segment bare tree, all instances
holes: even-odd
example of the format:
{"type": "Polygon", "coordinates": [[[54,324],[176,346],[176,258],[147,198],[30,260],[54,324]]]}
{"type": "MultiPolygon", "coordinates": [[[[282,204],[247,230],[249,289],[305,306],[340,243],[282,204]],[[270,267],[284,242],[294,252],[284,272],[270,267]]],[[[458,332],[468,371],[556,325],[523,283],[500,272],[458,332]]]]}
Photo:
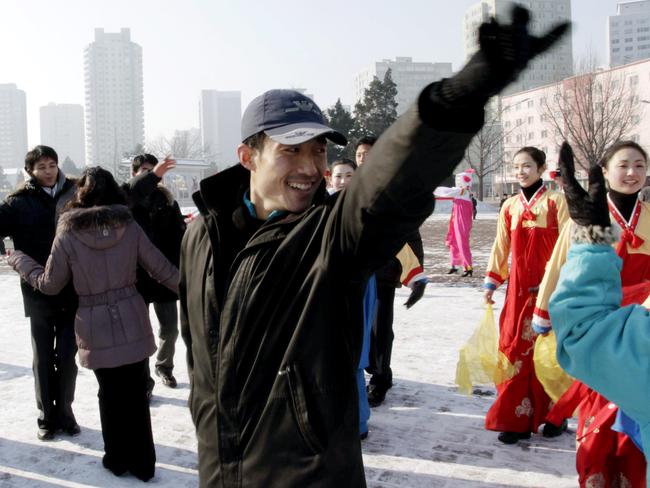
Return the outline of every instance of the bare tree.
{"type": "Polygon", "coordinates": [[[482,201],[485,191],[485,181],[491,175],[501,169],[503,163],[504,151],[504,147],[503,142],[507,135],[514,129],[504,129],[501,122],[501,117],[503,110],[500,99],[494,99],[487,107],[485,122],[482,128],[475,136],[466,150],[465,156],[465,160],[470,168],[474,170],[478,180],[478,187],[477,198],[482,201]]]}
{"type": "Polygon", "coordinates": [[[160,157],[171,155],[176,158],[191,159],[201,159],[203,156],[203,151],[200,132],[195,130],[177,130],[171,139],[161,136],[155,139],[147,141],[146,147],[147,151],[160,157]]]}
{"type": "Polygon", "coordinates": [[[554,131],[557,145],[566,140],[570,142],[576,154],[578,164],[586,171],[592,166],[598,163],[608,146],[620,139],[627,137],[639,120],[641,109],[637,93],[638,75],[625,76],[622,70],[597,71],[595,58],[591,57],[581,62],[580,74],[557,84],[542,101],[540,111],[550,128],[554,131]]]}
{"type": "Polygon", "coordinates": [[[163,156],[169,153],[170,146],[168,140],[163,136],[159,136],[158,138],[152,139],[147,140],[145,147],[145,152],[158,156],[163,156]]]}

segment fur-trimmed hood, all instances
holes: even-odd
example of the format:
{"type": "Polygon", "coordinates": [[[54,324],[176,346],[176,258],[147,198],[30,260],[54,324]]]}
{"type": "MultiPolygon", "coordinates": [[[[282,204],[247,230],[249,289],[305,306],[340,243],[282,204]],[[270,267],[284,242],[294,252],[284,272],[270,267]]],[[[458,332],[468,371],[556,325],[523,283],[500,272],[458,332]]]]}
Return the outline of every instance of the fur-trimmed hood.
{"type": "Polygon", "coordinates": [[[60,215],[57,230],[57,234],[69,232],[89,247],[99,249],[106,249],[115,245],[123,236],[125,227],[132,222],[133,218],[128,208],[123,205],[110,205],[108,206],[98,206],[87,208],[77,208],[66,211],[60,215]]]}

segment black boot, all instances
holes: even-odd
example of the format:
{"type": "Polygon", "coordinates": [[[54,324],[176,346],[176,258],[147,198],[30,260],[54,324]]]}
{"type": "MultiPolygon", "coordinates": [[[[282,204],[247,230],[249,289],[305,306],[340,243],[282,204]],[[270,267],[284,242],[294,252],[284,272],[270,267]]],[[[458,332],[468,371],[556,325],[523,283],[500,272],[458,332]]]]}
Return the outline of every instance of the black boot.
{"type": "Polygon", "coordinates": [[[76,423],[68,425],[62,428],[62,430],[66,435],[74,437],[74,436],[78,436],[81,432],[80,426],[76,423]]]}
{"type": "Polygon", "coordinates": [[[110,471],[116,476],[121,476],[127,471],[127,467],[122,463],[116,461],[112,458],[109,455],[105,454],[102,459],[102,463],[105,468],[110,471]]]}
{"type": "Polygon", "coordinates": [[[555,425],[547,421],[544,426],[542,435],[547,438],[551,438],[560,436],[563,432],[567,431],[568,423],[567,419],[564,419],[560,425],[560,426],[555,425]]]}
{"type": "Polygon", "coordinates": [[[454,267],[451,267],[447,273],[445,274],[449,275],[454,274],[458,272],[458,268],[454,267]]]}
{"type": "Polygon", "coordinates": [[[463,274],[462,273],[462,277],[471,277],[473,273],[473,268],[471,267],[466,267],[463,274]]]}
{"type": "Polygon", "coordinates": [[[177,388],[177,381],[170,370],[168,370],[161,368],[155,368],[155,374],[161,378],[163,385],[167,386],[171,388],[177,388]]]}
{"type": "Polygon", "coordinates": [[[393,385],[379,384],[372,384],[372,383],[367,386],[367,395],[369,406],[372,408],[376,407],[382,404],[384,401],[388,390],[393,385]]]}
{"type": "Polygon", "coordinates": [[[530,433],[506,432],[501,432],[498,436],[499,441],[505,444],[516,444],[519,440],[523,440],[530,439],[531,435],[530,433]]]}
{"type": "Polygon", "coordinates": [[[55,437],[55,430],[51,428],[45,427],[39,427],[39,428],[37,432],[37,438],[42,441],[46,441],[53,440],[55,437]]]}

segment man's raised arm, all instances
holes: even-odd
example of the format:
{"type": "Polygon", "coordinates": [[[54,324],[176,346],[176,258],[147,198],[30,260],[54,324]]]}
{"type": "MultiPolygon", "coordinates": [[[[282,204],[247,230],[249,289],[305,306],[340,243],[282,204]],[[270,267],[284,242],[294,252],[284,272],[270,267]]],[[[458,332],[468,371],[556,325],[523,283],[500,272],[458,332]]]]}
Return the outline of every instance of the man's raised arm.
{"type": "Polygon", "coordinates": [[[524,70],[529,61],[552,46],[568,29],[569,23],[560,24],[540,38],[528,34],[529,12],[525,9],[517,6],[513,8],[512,24],[502,25],[493,20],[481,26],[479,32],[480,49],[456,75],[427,86],[420,95],[416,103],[382,134],[370,153],[368,162],[360,168],[341,199],[341,245],[344,253],[370,260],[370,267],[381,264],[388,256],[393,255],[402,247],[406,235],[420,226],[433,210],[434,204],[432,192],[443,180],[447,178],[462,159],[472,138],[482,128],[484,106],[491,97],[498,94],[524,70]]]}

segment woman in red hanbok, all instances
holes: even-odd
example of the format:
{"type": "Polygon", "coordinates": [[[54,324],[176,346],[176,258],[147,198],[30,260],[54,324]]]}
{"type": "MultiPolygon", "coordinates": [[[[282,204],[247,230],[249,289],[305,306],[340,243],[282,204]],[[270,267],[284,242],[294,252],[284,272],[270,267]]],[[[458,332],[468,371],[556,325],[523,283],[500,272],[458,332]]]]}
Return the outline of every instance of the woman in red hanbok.
{"type": "Polygon", "coordinates": [[[543,421],[551,405],[551,401],[536,377],[532,360],[536,335],[531,326],[536,291],[543,277],[546,263],[550,257],[559,234],[568,219],[565,200],[561,193],[547,189],[542,180],[542,175],[546,168],[544,152],[534,147],[524,147],[515,154],[513,164],[521,189],[519,194],[508,199],[502,206],[498,220],[497,235],[492,249],[484,284],[486,301],[491,302],[494,290],[508,279],[505,303],[500,318],[499,357],[499,378],[497,382],[497,398],[486,416],[486,429],[500,432],[498,437],[501,442],[512,444],[521,439],[527,439],[543,421]],[[511,266],[508,270],[508,258],[511,254],[511,266]]]}
{"type": "MultiPolygon", "coordinates": [[[[578,408],[578,417],[576,466],[581,487],[646,487],[645,474],[646,462],[643,454],[626,434],[614,431],[618,408],[608,400],[579,381],[575,381],[572,385],[560,398],[547,417],[545,422],[559,425],[578,408]]],[[[638,199],[639,192],[646,182],[647,158],[645,151],[633,141],[620,141],[608,149],[602,160],[603,173],[608,184],[608,201],[613,230],[617,236],[616,251],[622,261],[621,280],[623,288],[622,305],[644,303],[650,293],[650,204],[638,199]]],[[[536,332],[552,334],[548,309],[548,303],[558,281],[560,270],[566,259],[570,239],[568,227],[559,238],[540,288],[533,321],[536,332]]],[[[541,381],[546,387],[547,379],[542,376],[541,381]]]]}

